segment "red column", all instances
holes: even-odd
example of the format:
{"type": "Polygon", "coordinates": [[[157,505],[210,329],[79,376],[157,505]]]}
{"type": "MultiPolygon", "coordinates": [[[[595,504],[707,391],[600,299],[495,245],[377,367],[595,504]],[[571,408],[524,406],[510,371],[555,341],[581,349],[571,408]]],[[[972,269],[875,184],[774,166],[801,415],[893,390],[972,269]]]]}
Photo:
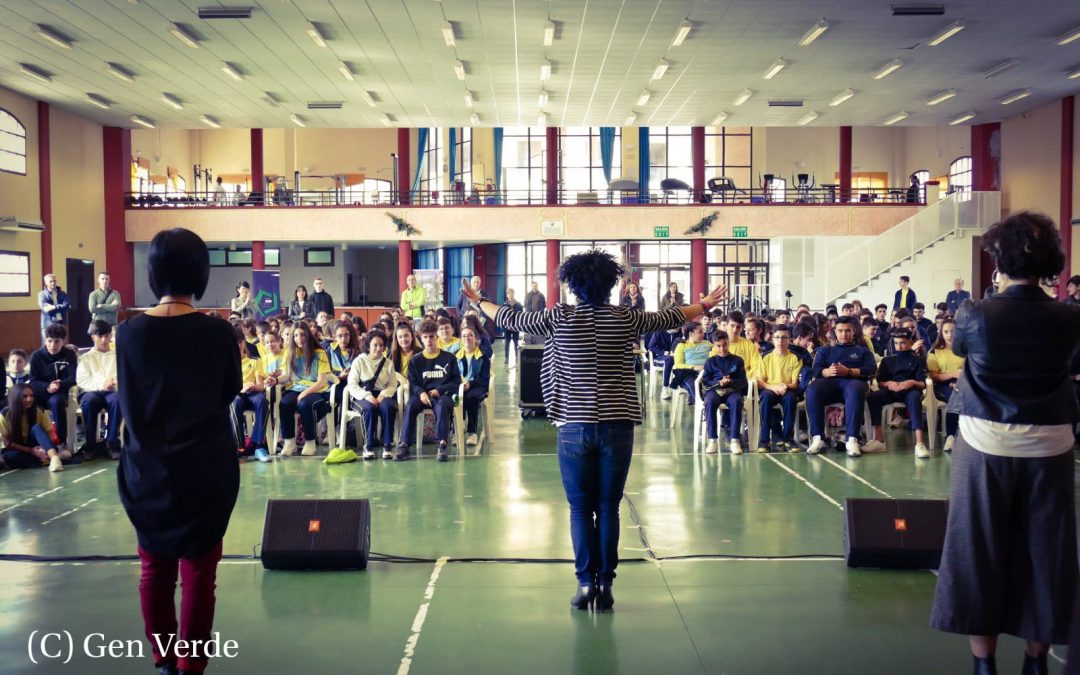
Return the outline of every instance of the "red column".
{"type": "Polygon", "coordinates": [[[50,109],[48,103],[38,100],[37,106],[39,172],[39,195],[40,219],[45,228],[41,235],[41,271],[42,275],[53,272],[52,237],[51,204],[51,166],[50,143],[50,109]]]}
{"type": "Polygon", "coordinates": [[[487,280],[486,245],[477,244],[473,246],[473,275],[479,277],[481,281],[481,289],[487,290],[487,280]]]}
{"type": "Polygon", "coordinates": [[[252,241],[252,270],[265,270],[265,241],[252,241]]]}
{"type": "Polygon", "coordinates": [[[999,150],[995,149],[1000,147],[1000,123],[990,123],[971,126],[972,186],[973,191],[997,191],[1001,189],[1000,178],[1000,159],[999,150]]]}
{"type": "MultiPolygon", "coordinates": [[[[399,287],[399,295],[404,292],[407,287],[407,277],[413,272],[412,263],[412,247],[411,240],[399,240],[398,257],[399,287]]],[[[447,289],[448,295],[452,294],[454,289],[447,289]]]]}
{"type": "Polygon", "coordinates": [[[705,127],[691,127],[693,185],[692,186],[694,201],[700,202],[705,191],[705,127]]]}
{"type": "Polygon", "coordinates": [[[398,166],[397,182],[399,199],[399,204],[404,205],[409,204],[411,184],[410,145],[410,130],[407,128],[399,128],[397,131],[397,144],[398,166]]]}
{"type": "Polygon", "coordinates": [[[852,191],[852,126],[841,126],[839,129],[839,147],[840,151],[839,164],[839,195],[841,203],[847,203],[851,201],[852,191]]]}
{"type": "Polygon", "coordinates": [[[104,197],[106,268],[110,272],[112,286],[121,294],[122,302],[129,306],[134,305],[134,264],[133,245],[126,240],[126,195],[131,189],[131,129],[105,126],[103,130],[103,187],[104,197]]]}
{"type": "Polygon", "coordinates": [[[697,303],[700,293],[708,293],[707,256],[707,240],[703,238],[699,238],[691,240],[691,295],[686,299],[689,304],[697,303]]]}
{"type": "Polygon", "coordinates": [[[1073,186],[1074,116],[1075,96],[1068,96],[1062,99],[1061,134],[1060,205],[1059,225],[1065,257],[1065,265],[1059,280],[1058,295],[1059,299],[1065,299],[1067,283],[1072,274],[1072,228],[1073,203],[1072,196],[1073,186]]]}
{"type": "Polygon", "coordinates": [[[558,277],[561,260],[561,241],[550,239],[546,241],[546,258],[547,280],[545,297],[549,308],[560,301],[560,285],[558,277]]]}
{"type": "Polygon", "coordinates": [[[559,184],[559,127],[547,127],[546,132],[546,156],[545,160],[546,180],[546,204],[558,204],[560,195],[559,184]]]}
{"type": "Polygon", "coordinates": [[[265,190],[263,150],[263,129],[259,128],[252,128],[250,133],[251,175],[252,191],[261,194],[265,190]]]}

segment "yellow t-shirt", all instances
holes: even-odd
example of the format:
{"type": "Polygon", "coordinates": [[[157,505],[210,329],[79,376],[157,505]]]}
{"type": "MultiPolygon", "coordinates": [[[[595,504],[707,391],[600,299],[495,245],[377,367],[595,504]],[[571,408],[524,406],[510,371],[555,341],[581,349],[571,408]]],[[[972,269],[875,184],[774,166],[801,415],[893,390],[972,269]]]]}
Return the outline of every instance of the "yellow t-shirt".
{"type": "Polygon", "coordinates": [[[938,373],[955,371],[963,368],[965,359],[956,355],[953,351],[945,348],[941,348],[930,353],[927,358],[927,368],[930,373],[938,373]]]}
{"type": "MultiPolygon", "coordinates": [[[[763,364],[759,348],[756,343],[744,338],[740,337],[736,339],[729,340],[729,352],[738,356],[743,359],[744,365],[748,379],[753,380],[761,377],[763,364]]],[[[710,353],[710,357],[718,355],[718,352],[714,346],[710,353]]]]}
{"type": "Polygon", "coordinates": [[[261,368],[262,364],[261,360],[244,357],[241,362],[242,380],[243,386],[247,386],[256,384],[261,368]]]}
{"type": "Polygon", "coordinates": [[[289,351],[283,350],[276,355],[266,352],[259,361],[264,375],[268,376],[275,372],[280,371],[282,376],[285,376],[288,371],[288,364],[290,360],[289,351]]]}
{"type": "Polygon", "coordinates": [[[762,376],[766,383],[771,385],[786,384],[792,386],[797,385],[802,368],[802,363],[798,356],[791,352],[786,355],[782,355],[775,350],[763,357],[762,376]]]}
{"type": "Polygon", "coordinates": [[[462,348],[462,343],[459,337],[454,337],[445,342],[440,339],[437,339],[437,345],[440,350],[448,352],[452,354],[457,354],[462,348]]]}
{"type": "MultiPolygon", "coordinates": [[[[320,375],[330,375],[331,371],[329,361],[326,352],[321,349],[315,349],[312,363],[302,363],[298,355],[291,361],[294,378],[289,390],[302,392],[316,383],[320,375]]],[[[319,393],[329,390],[329,383],[320,388],[319,393]]]]}
{"type": "MultiPolygon", "coordinates": [[[[52,436],[53,425],[51,417],[47,411],[36,406],[31,420],[33,424],[39,425],[52,436]]],[[[0,436],[3,440],[3,445],[6,447],[10,445],[12,439],[6,415],[0,415],[0,436]]],[[[30,426],[25,415],[21,416],[22,424],[21,442],[16,440],[20,445],[33,445],[36,443],[29,438],[30,430],[30,426]]]]}

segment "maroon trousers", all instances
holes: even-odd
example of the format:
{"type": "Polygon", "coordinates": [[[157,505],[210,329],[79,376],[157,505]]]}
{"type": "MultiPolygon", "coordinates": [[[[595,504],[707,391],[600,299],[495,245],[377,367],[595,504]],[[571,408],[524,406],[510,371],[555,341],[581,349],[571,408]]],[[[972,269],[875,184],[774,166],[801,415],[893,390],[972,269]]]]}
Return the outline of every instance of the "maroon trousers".
{"type": "Polygon", "coordinates": [[[171,650],[178,640],[190,641],[199,640],[204,644],[211,636],[215,605],[216,569],[222,555],[222,542],[212,549],[196,558],[169,558],[156,555],[139,547],[138,551],[141,561],[140,602],[146,636],[152,647],[155,664],[175,663],[179,670],[203,672],[208,664],[204,654],[178,656],[171,650]],[[181,582],[181,606],[179,633],[175,605],[175,594],[178,571],[181,582]]]}

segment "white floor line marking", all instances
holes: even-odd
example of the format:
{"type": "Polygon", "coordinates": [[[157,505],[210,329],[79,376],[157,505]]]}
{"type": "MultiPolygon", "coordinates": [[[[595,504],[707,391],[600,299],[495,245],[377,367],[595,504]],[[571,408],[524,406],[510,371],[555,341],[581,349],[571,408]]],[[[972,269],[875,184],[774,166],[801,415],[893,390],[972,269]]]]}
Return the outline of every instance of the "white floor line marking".
{"type": "Polygon", "coordinates": [[[102,468],[92,473],[74,480],[72,484],[77,483],[97,475],[106,471],[108,471],[108,468],[102,468]]]}
{"type": "Polygon", "coordinates": [[[817,458],[828,463],[879,493],[889,499],[893,499],[892,495],[879,488],[860,476],[851,471],[847,468],[828,458],[819,454],[817,458]]]}
{"type": "Polygon", "coordinates": [[[8,507],[0,511],[0,515],[8,512],[14,509],[29,503],[37,499],[58,491],[62,489],[65,486],[59,486],[53,489],[26,499],[8,507]]]}
{"type": "Polygon", "coordinates": [[[93,498],[88,501],[70,510],[53,517],[41,523],[42,526],[47,525],[51,523],[74,513],[98,500],[97,498],[93,498]]]}
{"type": "Polygon", "coordinates": [[[13,469],[0,473],[0,478],[2,478],[18,472],[22,469],[13,469]]]}
{"type": "Polygon", "coordinates": [[[412,625],[412,632],[406,643],[403,657],[396,675],[408,675],[412,660],[415,654],[416,646],[420,637],[430,603],[435,591],[435,585],[441,573],[442,568],[447,562],[449,558],[444,556],[437,559],[430,578],[424,593],[424,602],[419,606],[412,625]]]}
{"type": "Polygon", "coordinates": [[[816,486],[808,479],[786,466],[771,455],[766,454],[765,457],[803,483],[817,494],[842,511],[843,511],[843,506],[816,486]]]}

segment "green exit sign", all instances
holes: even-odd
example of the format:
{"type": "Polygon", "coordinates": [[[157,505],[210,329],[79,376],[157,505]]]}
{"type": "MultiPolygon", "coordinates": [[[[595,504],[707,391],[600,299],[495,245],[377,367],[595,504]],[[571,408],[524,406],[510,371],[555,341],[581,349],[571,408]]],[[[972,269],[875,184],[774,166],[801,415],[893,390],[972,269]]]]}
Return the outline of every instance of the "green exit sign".
{"type": "Polygon", "coordinates": [[[748,238],[748,227],[744,226],[732,226],[732,236],[735,238],[748,238]]]}
{"type": "Polygon", "coordinates": [[[654,238],[670,238],[670,233],[668,226],[654,226],[654,238]]]}

